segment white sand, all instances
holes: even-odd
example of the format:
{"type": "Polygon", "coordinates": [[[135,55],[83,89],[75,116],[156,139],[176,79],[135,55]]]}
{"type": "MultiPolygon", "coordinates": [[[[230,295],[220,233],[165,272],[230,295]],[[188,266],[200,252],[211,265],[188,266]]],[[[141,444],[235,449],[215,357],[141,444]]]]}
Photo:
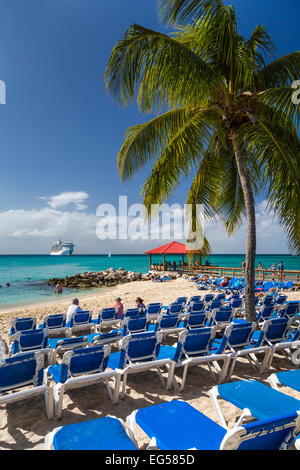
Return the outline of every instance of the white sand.
{"type": "MultiPolygon", "coordinates": [[[[80,389],[73,390],[64,395],[63,414],[61,419],[48,420],[44,411],[44,397],[38,397],[5,406],[0,406],[0,449],[43,449],[45,435],[56,427],[103,416],[110,414],[125,419],[133,410],[178,398],[183,399],[217,422],[217,418],[208,395],[208,391],[215,383],[206,366],[190,368],[187,377],[185,388],[181,395],[177,395],[173,392],[166,392],[162,387],[157,373],[153,371],[129,377],[126,397],[117,405],[113,405],[110,401],[104,384],[95,385],[80,389]]],[[[150,281],[140,281],[120,285],[107,292],[96,295],[86,297],[78,295],[82,309],[93,310],[95,318],[100,309],[111,305],[117,296],[121,297],[126,308],[135,306],[135,299],[138,295],[143,298],[145,303],[158,301],[166,305],[175,300],[176,296],[188,296],[205,293],[200,291],[189,281],[180,278],[173,281],[158,283],[150,281]]],[[[38,325],[46,314],[58,313],[66,311],[70,301],[60,301],[52,304],[41,304],[0,314],[0,334],[4,340],[8,339],[7,333],[14,317],[36,316],[38,325]]],[[[266,383],[266,379],[272,372],[294,368],[283,356],[275,356],[272,366],[266,377],[259,377],[246,360],[238,361],[231,380],[244,379],[251,377],[266,383]]],[[[224,414],[231,428],[241,412],[232,405],[222,402],[224,414]]],[[[147,440],[144,434],[139,430],[139,445],[144,446],[147,440]]],[[[282,387],[283,391],[300,399],[300,393],[282,387]]],[[[299,299],[299,292],[292,292],[288,294],[289,301],[299,299]]],[[[176,342],[176,337],[172,336],[169,344],[176,342]]],[[[177,376],[181,377],[182,371],[176,371],[177,376]]]]}

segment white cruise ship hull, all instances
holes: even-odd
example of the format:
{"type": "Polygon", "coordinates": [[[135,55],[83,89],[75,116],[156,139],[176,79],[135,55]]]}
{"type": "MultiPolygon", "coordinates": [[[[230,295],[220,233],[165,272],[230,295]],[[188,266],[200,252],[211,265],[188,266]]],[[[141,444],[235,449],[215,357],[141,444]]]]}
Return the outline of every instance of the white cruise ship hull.
{"type": "Polygon", "coordinates": [[[72,255],[73,251],[73,249],[68,249],[64,248],[64,249],[56,251],[52,251],[50,254],[50,255],[59,256],[67,256],[72,255]]]}

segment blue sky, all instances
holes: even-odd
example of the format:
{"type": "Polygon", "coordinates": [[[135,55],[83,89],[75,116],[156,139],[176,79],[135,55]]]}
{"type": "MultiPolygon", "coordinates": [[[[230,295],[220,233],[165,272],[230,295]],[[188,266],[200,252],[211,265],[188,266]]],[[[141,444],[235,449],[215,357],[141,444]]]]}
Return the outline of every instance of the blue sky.
{"type": "MultiPolygon", "coordinates": [[[[77,252],[104,252],[110,248],[119,252],[143,252],[144,245],[104,243],[97,239],[92,221],[98,204],[105,202],[116,204],[119,195],[128,195],[129,203],[140,202],[140,188],[150,169],[142,170],[130,183],[122,184],[116,166],[116,155],[122,143],[124,132],[130,125],[146,120],[150,117],[140,115],[135,104],[122,111],[104,91],[103,74],[111,51],[117,40],[121,39],[130,24],[137,23],[153,29],[164,30],[157,17],[156,0],[0,0],[0,80],[4,80],[7,88],[6,105],[0,105],[0,138],[1,160],[0,183],[0,253],[47,252],[51,241],[59,237],[82,240],[77,252]],[[72,192],[88,194],[81,205],[69,199],[55,206],[51,197],[72,192]]],[[[248,36],[258,23],[266,25],[277,45],[279,56],[296,50],[298,45],[299,13],[295,0],[231,0],[237,12],[241,34],[248,36]]],[[[275,227],[278,235],[270,251],[287,252],[284,236],[274,221],[269,220],[270,237],[275,227]]],[[[236,243],[230,242],[226,252],[244,252],[243,226],[237,235],[236,243]]],[[[213,248],[217,253],[225,250],[223,242],[225,235],[217,224],[212,231],[212,239],[217,229],[220,238],[213,239],[213,248]]],[[[184,203],[188,184],[184,182],[176,192],[173,202],[184,203]]],[[[269,252],[270,244],[266,241],[259,245],[261,252],[269,252]]]]}

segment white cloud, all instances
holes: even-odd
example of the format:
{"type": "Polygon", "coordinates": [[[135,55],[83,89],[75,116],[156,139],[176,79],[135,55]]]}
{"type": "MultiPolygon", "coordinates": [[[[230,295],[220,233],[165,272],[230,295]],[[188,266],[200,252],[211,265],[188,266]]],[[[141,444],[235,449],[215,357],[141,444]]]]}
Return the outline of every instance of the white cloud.
{"type": "Polygon", "coordinates": [[[70,204],[74,204],[77,210],[82,210],[88,207],[82,203],[90,196],[86,192],[82,191],[75,192],[63,192],[57,195],[52,196],[48,197],[40,197],[39,199],[47,201],[47,203],[52,209],[56,209],[62,207],[64,207],[70,204]]]}
{"type": "MultiPolygon", "coordinates": [[[[49,253],[52,243],[58,239],[70,240],[76,244],[75,253],[106,253],[110,251],[114,253],[141,253],[167,242],[161,239],[149,240],[138,239],[134,240],[99,240],[96,233],[97,224],[100,219],[94,214],[76,211],[61,210],[50,207],[44,207],[38,210],[11,210],[0,212],[0,253],[49,253]]],[[[266,211],[266,203],[264,201],[257,206],[256,214],[257,230],[257,253],[288,253],[288,248],[285,234],[274,217],[266,211]]],[[[212,220],[205,223],[205,233],[211,245],[213,253],[244,253],[246,242],[246,223],[244,222],[240,228],[232,237],[228,237],[220,221],[212,220]]],[[[119,220],[116,221],[118,227],[119,220]]]]}

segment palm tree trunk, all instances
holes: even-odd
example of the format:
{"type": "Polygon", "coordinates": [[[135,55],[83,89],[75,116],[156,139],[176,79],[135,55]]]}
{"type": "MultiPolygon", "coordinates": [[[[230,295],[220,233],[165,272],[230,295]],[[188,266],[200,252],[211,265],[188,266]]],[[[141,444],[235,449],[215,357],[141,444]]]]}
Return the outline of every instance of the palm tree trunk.
{"type": "Polygon", "coordinates": [[[236,162],[240,178],[244,196],[247,218],[246,258],[245,281],[245,305],[246,319],[249,321],[253,321],[257,322],[256,318],[255,303],[255,265],[256,243],[256,230],[255,209],[254,198],[249,175],[245,161],[245,157],[238,141],[237,135],[234,134],[230,137],[234,148],[236,162]]]}

